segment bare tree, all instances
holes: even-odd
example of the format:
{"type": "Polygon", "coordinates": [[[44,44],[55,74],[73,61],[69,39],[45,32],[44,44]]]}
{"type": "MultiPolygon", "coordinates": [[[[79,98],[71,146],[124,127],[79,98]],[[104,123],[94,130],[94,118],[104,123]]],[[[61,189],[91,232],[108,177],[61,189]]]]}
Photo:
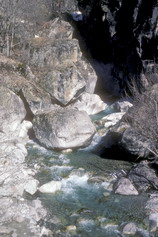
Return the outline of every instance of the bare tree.
{"type": "Polygon", "coordinates": [[[20,44],[23,40],[27,39],[26,34],[28,32],[31,34],[36,31],[37,27],[37,23],[45,22],[46,21],[50,19],[51,15],[52,4],[52,0],[0,0],[0,52],[8,56],[10,56],[15,45],[20,44]],[[19,36],[19,40],[17,40],[18,38],[19,36]]]}
{"type": "Polygon", "coordinates": [[[17,10],[18,0],[1,0],[0,3],[1,3],[0,22],[1,33],[0,34],[0,46],[1,52],[7,54],[5,55],[10,56],[10,53],[13,46],[13,42],[15,30],[15,19],[17,16],[17,10]]]}

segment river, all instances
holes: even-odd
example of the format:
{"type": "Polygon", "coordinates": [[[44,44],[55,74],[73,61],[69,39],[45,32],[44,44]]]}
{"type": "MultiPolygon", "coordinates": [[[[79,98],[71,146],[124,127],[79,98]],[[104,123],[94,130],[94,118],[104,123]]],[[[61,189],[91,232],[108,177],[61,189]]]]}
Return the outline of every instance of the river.
{"type": "Polygon", "coordinates": [[[145,218],[144,205],[147,199],[147,195],[143,194],[136,196],[125,196],[114,194],[112,187],[117,177],[126,173],[131,168],[132,164],[126,161],[117,160],[104,159],[87,151],[81,150],[65,153],[51,151],[41,147],[35,143],[30,143],[27,148],[29,153],[27,159],[28,164],[30,167],[34,167],[38,170],[36,178],[40,181],[40,185],[53,180],[61,182],[61,190],[53,194],[44,194],[39,192],[37,196],[42,202],[48,212],[48,216],[45,225],[52,229],[53,233],[53,237],[74,237],[72,236],[81,237],[115,237],[122,236],[119,231],[121,224],[129,222],[133,222],[141,228],[145,228],[145,218]]]}

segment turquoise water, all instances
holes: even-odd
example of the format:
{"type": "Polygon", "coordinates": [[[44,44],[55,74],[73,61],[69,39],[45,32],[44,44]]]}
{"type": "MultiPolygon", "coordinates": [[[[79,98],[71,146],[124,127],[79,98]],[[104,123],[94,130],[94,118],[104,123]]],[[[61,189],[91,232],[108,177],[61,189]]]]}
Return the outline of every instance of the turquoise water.
{"type": "Polygon", "coordinates": [[[29,154],[27,158],[28,164],[32,167],[38,167],[39,171],[38,172],[37,177],[41,185],[52,180],[59,181],[61,182],[61,190],[53,194],[45,194],[39,193],[38,195],[41,200],[48,211],[48,216],[46,224],[51,228],[55,237],[62,236],[67,236],[86,237],[90,236],[99,237],[114,237],[121,236],[119,226],[125,222],[135,222],[138,226],[143,227],[145,218],[144,205],[147,199],[146,195],[142,194],[138,196],[127,196],[117,195],[113,193],[112,188],[113,184],[118,176],[123,175],[130,169],[131,165],[130,163],[123,161],[103,159],[95,155],[85,151],[79,151],[67,153],[60,153],[41,149],[37,144],[30,144],[28,147],[29,154]]]}

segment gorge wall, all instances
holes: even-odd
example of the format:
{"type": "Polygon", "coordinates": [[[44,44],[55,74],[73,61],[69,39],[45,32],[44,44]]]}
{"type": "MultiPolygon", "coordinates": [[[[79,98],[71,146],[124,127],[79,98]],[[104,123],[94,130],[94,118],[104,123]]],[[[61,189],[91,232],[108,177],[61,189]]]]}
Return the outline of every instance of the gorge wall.
{"type": "MultiPolygon", "coordinates": [[[[156,72],[155,66],[158,60],[157,40],[158,34],[158,6],[156,0],[136,0],[132,1],[122,0],[78,0],[73,3],[69,1],[58,1],[57,0],[53,2],[57,13],[70,13],[75,10],[80,10],[83,16],[82,21],[77,21],[76,25],[82,37],[82,41],[81,45],[86,56],[90,55],[95,59],[103,64],[104,64],[104,70],[99,68],[99,70],[95,63],[94,66],[102,82],[107,84],[108,80],[104,78],[107,73],[114,78],[118,84],[117,89],[114,93],[118,94],[123,90],[127,88],[131,80],[135,80],[139,87],[141,84],[145,84],[146,78],[143,74],[156,72]]],[[[112,88],[107,85],[106,89],[112,88]]]]}
{"type": "Polygon", "coordinates": [[[143,0],[136,0],[132,1],[122,0],[115,0],[111,1],[107,0],[94,1],[84,1],[78,0],[79,7],[85,17],[83,22],[79,26],[80,31],[86,42],[87,47],[93,57],[98,60],[106,64],[111,63],[112,65],[111,71],[112,75],[118,82],[121,89],[125,89],[127,87],[127,83],[135,78],[137,82],[140,82],[140,76],[142,72],[146,73],[150,71],[150,73],[154,71],[154,64],[157,63],[158,57],[157,43],[158,31],[158,8],[157,1],[153,0],[149,1],[143,0]]]}

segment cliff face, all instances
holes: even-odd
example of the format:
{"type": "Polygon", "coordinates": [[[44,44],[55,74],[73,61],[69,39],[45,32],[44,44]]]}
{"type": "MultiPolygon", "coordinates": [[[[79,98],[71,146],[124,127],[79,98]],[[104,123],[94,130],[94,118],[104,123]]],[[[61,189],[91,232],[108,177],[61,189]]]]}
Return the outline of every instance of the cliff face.
{"type": "Polygon", "coordinates": [[[123,89],[127,87],[127,83],[134,78],[139,79],[142,71],[153,70],[153,64],[158,62],[158,57],[157,43],[158,37],[158,6],[156,0],[105,0],[78,0],[79,9],[80,9],[84,16],[84,21],[78,24],[80,32],[86,43],[86,45],[92,56],[94,58],[106,64],[111,63],[112,65],[111,74],[119,83],[120,88],[123,89]]]}
{"type": "Polygon", "coordinates": [[[24,55],[23,50],[30,46],[28,41],[35,36],[38,37],[39,29],[44,26],[49,25],[49,21],[57,17],[66,21],[70,21],[71,24],[78,29],[80,34],[73,34],[72,41],[76,36],[80,41],[80,46],[83,53],[87,56],[92,56],[96,61],[91,61],[98,76],[98,82],[103,86],[111,93],[115,94],[116,90],[112,88],[117,88],[117,94],[127,89],[131,80],[135,80],[138,84],[142,81],[147,81],[143,73],[155,71],[155,65],[158,61],[158,52],[157,48],[158,34],[158,7],[157,0],[70,0],[49,0],[45,1],[41,0],[36,1],[32,0],[27,1],[27,4],[23,5],[23,0],[17,1],[15,6],[9,8],[10,0],[3,1],[0,13],[0,24],[2,28],[0,38],[0,52],[8,56],[16,55],[19,61],[19,54],[21,54],[24,62],[24,55]]]}

